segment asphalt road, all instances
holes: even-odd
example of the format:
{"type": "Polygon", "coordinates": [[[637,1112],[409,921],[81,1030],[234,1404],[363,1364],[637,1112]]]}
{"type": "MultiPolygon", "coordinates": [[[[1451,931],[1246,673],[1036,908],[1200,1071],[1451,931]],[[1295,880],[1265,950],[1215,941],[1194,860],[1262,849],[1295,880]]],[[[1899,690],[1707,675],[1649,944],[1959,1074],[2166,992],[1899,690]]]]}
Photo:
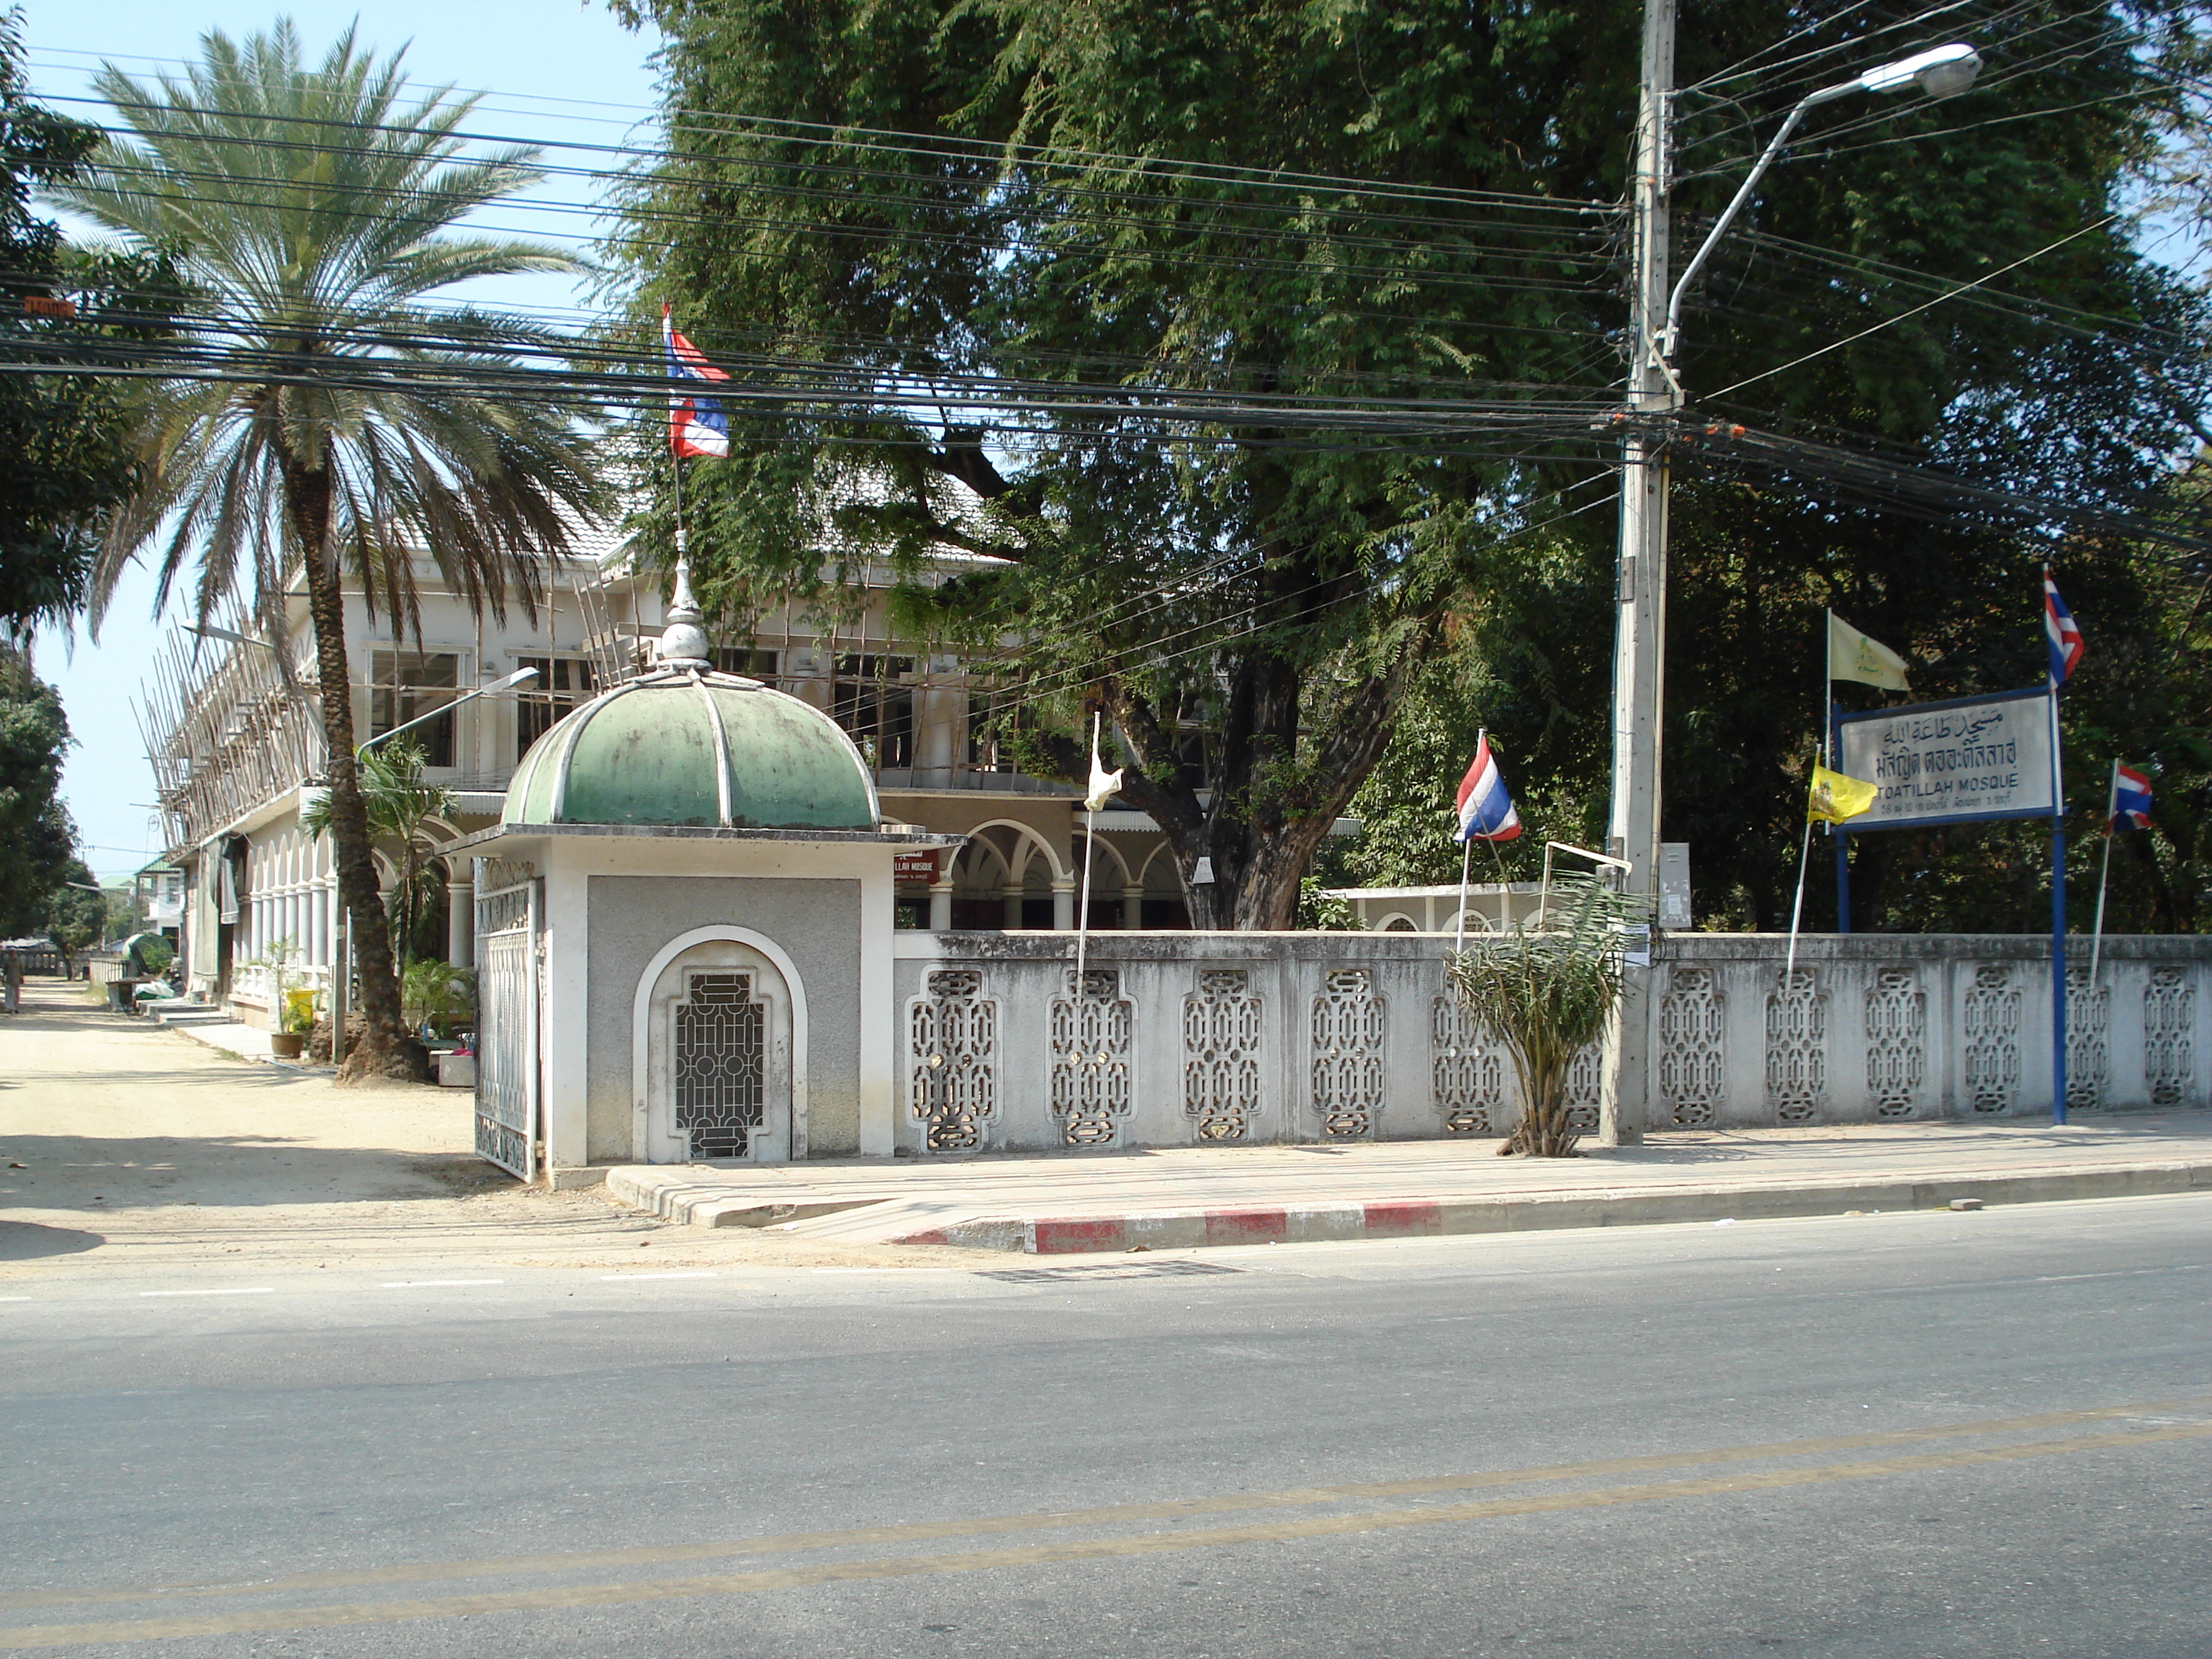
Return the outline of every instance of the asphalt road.
{"type": "Polygon", "coordinates": [[[199,1655],[1201,1656],[2146,1655],[2212,1655],[2212,1195],[1925,1214],[1252,1249],[1051,1264],[996,1257],[973,1272],[775,1269],[675,1276],[511,1267],[408,1284],[389,1270],[17,1281],[0,1302],[0,1649],[199,1655]]]}

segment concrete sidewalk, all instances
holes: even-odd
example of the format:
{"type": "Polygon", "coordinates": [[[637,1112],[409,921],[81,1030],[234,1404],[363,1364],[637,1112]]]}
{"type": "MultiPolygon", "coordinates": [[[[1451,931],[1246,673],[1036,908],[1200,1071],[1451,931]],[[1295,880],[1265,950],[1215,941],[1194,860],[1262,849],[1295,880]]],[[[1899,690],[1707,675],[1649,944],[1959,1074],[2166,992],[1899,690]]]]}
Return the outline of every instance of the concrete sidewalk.
{"type": "Polygon", "coordinates": [[[1496,1139],[1188,1148],[1123,1153],[858,1161],[790,1167],[629,1166],[610,1172],[607,1196],[665,1218],[708,1227],[767,1227],[796,1236],[855,1243],[946,1244],[1044,1254],[1615,1225],[1941,1207],[1959,1200],[1994,1204],[2212,1190],[2212,1112],[2096,1117],[2063,1127],[2021,1121],[1881,1124],[1744,1131],[1670,1131],[1644,1144],[1561,1161],[1498,1158],[1496,1139]]]}
{"type": "Polygon", "coordinates": [[[335,1076],[334,1068],[297,1060],[280,1060],[275,1056],[269,1030],[246,1024],[222,1008],[179,1001],[155,1004],[143,1010],[139,1017],[162,1029],[173,1030],[221,1054],[244,1060],[261,1062],[314,1074],[335,1076]]]}

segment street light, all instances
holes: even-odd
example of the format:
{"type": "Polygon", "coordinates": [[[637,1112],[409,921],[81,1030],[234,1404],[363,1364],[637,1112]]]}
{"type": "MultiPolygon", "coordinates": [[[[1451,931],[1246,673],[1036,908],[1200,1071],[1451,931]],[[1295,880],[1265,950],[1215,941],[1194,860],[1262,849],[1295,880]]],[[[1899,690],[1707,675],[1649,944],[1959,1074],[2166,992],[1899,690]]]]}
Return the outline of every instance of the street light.
{"type": "Polygon", "coordinates": [[[356,757],[365,755],[370,747],[416,726],[441,717],[476,698],[512,689],[536,678],[539,672],[535,666],[525,666],[495,684],[468,692],[449,702],[368,738],[356,748],[356,757]]]}
{"type": "Polygon", "coordinates": [[[1663,366],[1672,361],[1679,331],[1680,309],[1689,287],[1807,112],[1817,106],[1856,93],[1888,93],[1915,88],[1932,100],[1955,96],[1969,89],[1983,64],[1978,52],[1966,43],[1952,43],[1875,68],[1850,81],[1810,93],[1790,112],[1674,285],[1668,304],[1665,328],[1655,344],[1663,366]]]}
{"type": "MultiPolygon", "coordinates": [[[[1674,0],[1646,0],[1633,199],[1636,264],[1630,332],[1632,351],[1627,389],[1629,413],[1621,480],[1615,658],[1611,709],[1612,785],[1607,852],[1627,865],[1623,887],[1632,896],[1656,900],[1668,488],[1665,424],[1684,399],[1673,362],[1686,289],[1810,108],[1852,94],[1917,89],[1932,99],[1956,95],[1972,84],[1982,62],[1972,46],[1955,42],[1896,60],[1807,95],[1790,113],[1670,291],[1668,286],[1668,130],[1674,58],[1674,0]]],[[[1632,975],[1607,1026],[1601,1096],[1601,1140],[1608,1143],[1641,1139],[1651,1097],[1645,980],[1632,975]]]]}
{"type": "Polygon", "coordinates": [[[255,647],[276,653],[278,647],[268,641],[248,635],[234,630],[210,624],[204,625],[182,624],[185,631],[204,638],[217,640],[236,644],[255,647]]]}

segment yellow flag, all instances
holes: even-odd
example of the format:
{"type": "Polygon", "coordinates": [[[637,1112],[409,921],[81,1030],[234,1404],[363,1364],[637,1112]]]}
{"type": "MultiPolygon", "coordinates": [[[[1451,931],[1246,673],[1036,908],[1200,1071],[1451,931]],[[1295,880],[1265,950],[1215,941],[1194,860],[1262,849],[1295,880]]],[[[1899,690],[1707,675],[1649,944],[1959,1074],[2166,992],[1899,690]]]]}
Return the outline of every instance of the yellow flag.
{"type": "Polygon", "coordinates": [[[1827,653],[1828,678],[1852,681],[1882,689],[1908,691],[1907,663],[1897,652],[1857,631],[1830,611],[1827,615],[1828,639],[1827,653]]]}
{"type": "Polygon", "coordinates": [[[1876,785],[1832,771],[1816,762],[1814,766],[1808,811],[1808,822],[1841,823],[1869,811],[1878,793],[1876,785]]]}

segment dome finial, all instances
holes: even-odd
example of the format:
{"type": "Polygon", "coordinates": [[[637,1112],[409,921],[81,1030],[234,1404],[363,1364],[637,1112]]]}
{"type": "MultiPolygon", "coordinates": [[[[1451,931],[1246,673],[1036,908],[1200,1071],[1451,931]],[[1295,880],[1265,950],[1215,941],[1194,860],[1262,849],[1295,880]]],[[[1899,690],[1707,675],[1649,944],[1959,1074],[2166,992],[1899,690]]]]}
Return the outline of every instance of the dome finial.
{"type": "Polygon", "coordinates": [[[678,554],[672,596],[658,649],[658,665],[663,670],[689,668],[704,671],[711,667],[708,639],[702,624],[702,616],[693,593],[684,530],[679,523],[677,534],[678,554]]]}

